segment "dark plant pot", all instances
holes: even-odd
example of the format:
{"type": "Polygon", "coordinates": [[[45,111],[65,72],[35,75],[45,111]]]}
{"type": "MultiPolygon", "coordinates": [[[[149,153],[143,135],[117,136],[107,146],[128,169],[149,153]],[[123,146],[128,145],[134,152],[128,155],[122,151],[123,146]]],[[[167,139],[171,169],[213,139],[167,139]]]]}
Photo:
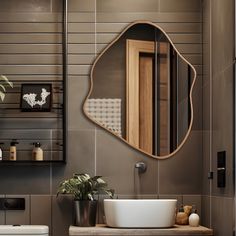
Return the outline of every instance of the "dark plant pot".
{"type": "Polygon", "coordinates": [[[91,201],[87,200],[89,201],[74,201],[75,207],[75,224],[76,226],[85,227],[91,227],[96,225],[96,221],[97,205],[97,200],[91,201]]]}

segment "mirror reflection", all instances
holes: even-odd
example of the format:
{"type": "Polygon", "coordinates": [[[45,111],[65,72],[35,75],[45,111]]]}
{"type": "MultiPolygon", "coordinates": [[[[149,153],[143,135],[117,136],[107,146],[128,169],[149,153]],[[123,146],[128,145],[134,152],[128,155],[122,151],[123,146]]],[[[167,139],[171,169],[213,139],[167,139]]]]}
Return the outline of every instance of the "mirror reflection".
{"type": "Polygon", "coordinates": [[[169,157],[181,147],[186,139],[190,130],[192,123],[192,108],[191,93],[196,74],[193,66],[184,59],[178,52],[166,34],[153,23],[140,22],[131,24],[128,28],[100,54],[94,64],[91,73],[91,88],[84,105],[85,114],[96,123],[115,134],[121,138],[133,147],[145,153],[155,157],[169,157]]]}

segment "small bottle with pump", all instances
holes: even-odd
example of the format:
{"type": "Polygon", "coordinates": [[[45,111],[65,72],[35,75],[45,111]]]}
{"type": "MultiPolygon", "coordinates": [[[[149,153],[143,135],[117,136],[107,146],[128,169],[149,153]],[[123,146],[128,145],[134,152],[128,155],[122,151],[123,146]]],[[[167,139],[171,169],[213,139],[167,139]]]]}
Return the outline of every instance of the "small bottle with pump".
{"type": "Polygon", "coordinates": [[[38,161],[43,161],[43,151],[41,147],[41,144],[39,142],[35,142],[34,144],[33,142],[34,147],[32,152],[32,156],[33,160],[38,161]]]}
{"type": "MultiPolygon", "coordinates": [[[[0,161],[4,160],[3,159],[1,146],[0,148],[0,161]]],[[[0,145],[3,145],[5,143],[1,142],[0,141],[0,145]]]]}
{"type": "Polygon", "coordinates": [[[199,225],[200,218],[198,214],[197,215],[197,211],[195,207],[196,206],[193,206],[192,211],[192,212],[189,217],[189,225],[193,227],[198,227],[199,225]]]}
{"type": "Polygon", "coordinates": [[[14,161],[16,161],[17,157],[16,156],[16,144],[19,144],[16,139],[12,139],[11,143],[10,144],[10,153],[9,160],[14,161]]]}

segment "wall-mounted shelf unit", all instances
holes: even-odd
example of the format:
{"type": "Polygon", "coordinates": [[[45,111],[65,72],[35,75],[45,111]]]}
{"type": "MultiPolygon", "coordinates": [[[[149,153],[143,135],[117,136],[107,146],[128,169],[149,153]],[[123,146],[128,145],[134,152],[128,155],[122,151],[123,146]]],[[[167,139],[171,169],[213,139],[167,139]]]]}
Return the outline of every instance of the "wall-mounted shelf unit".
{"type": "MultiPolygon", "coordinates": [[[[34,18],[32,14],[23,17],[19,17],[19,22],[7,22],[7,32],[3,33],[8,35],[10,41],[15,40],[13,45],[7,42],[3,43],[0,34],[1,47],[3,50],[0,54],[4,54],[6,59],[2,56],[1,63],[2,70],[0,73],[6,75],[9,80],[13,82],[14,88],[7,88],[6,96],[3,102],[0,102],[0,144],[3,153],[3,157],[0,164],[14,165],[23,164],[35,164],[66,163],[67,143],[67,0],[62,0],[63,8],[63,12],[48,13],[46,21],[40,16],[34,18]],[[34,111],[26,112],[22,110],[21,100],[22,98],[22,84],[29,84],[33,85],[47,84],[51,86],[51,94],[52,102],[50,107],[50,111],[34,111]],[[40,142],[43,152],[43,161],[35,161],[32,156],[33,142],[40,142]],[[17,152],[15,161],[9,161],[10,153],[10,143],[12,139],[16,139],[20,143],[16,145],[17,152]],[[8,48],[12,46],[11,50],[7,51],[4,47],[8,48]],[[12,35],[18,35],[13,40],[12,35]]],[[[42,94],[38,93],[35,101],[42,99],[42,94]]]]}

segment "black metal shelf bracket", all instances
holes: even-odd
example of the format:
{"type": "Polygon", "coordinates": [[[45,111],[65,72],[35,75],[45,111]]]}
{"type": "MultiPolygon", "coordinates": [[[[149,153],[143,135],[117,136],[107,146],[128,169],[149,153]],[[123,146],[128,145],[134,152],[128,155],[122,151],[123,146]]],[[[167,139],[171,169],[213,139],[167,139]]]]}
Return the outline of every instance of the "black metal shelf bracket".
{"type": "Polygon", "coordinates": [[[63,38],[62,42],[63,56],[63,107],[62,105],[63,111],[63,160],[66,164],[67,150],[67,137],[68,135],[67,126],[68,106],[67,108],[68,100],[67,94],[68,84],[68,0],[63,0],[63,38]]]}

